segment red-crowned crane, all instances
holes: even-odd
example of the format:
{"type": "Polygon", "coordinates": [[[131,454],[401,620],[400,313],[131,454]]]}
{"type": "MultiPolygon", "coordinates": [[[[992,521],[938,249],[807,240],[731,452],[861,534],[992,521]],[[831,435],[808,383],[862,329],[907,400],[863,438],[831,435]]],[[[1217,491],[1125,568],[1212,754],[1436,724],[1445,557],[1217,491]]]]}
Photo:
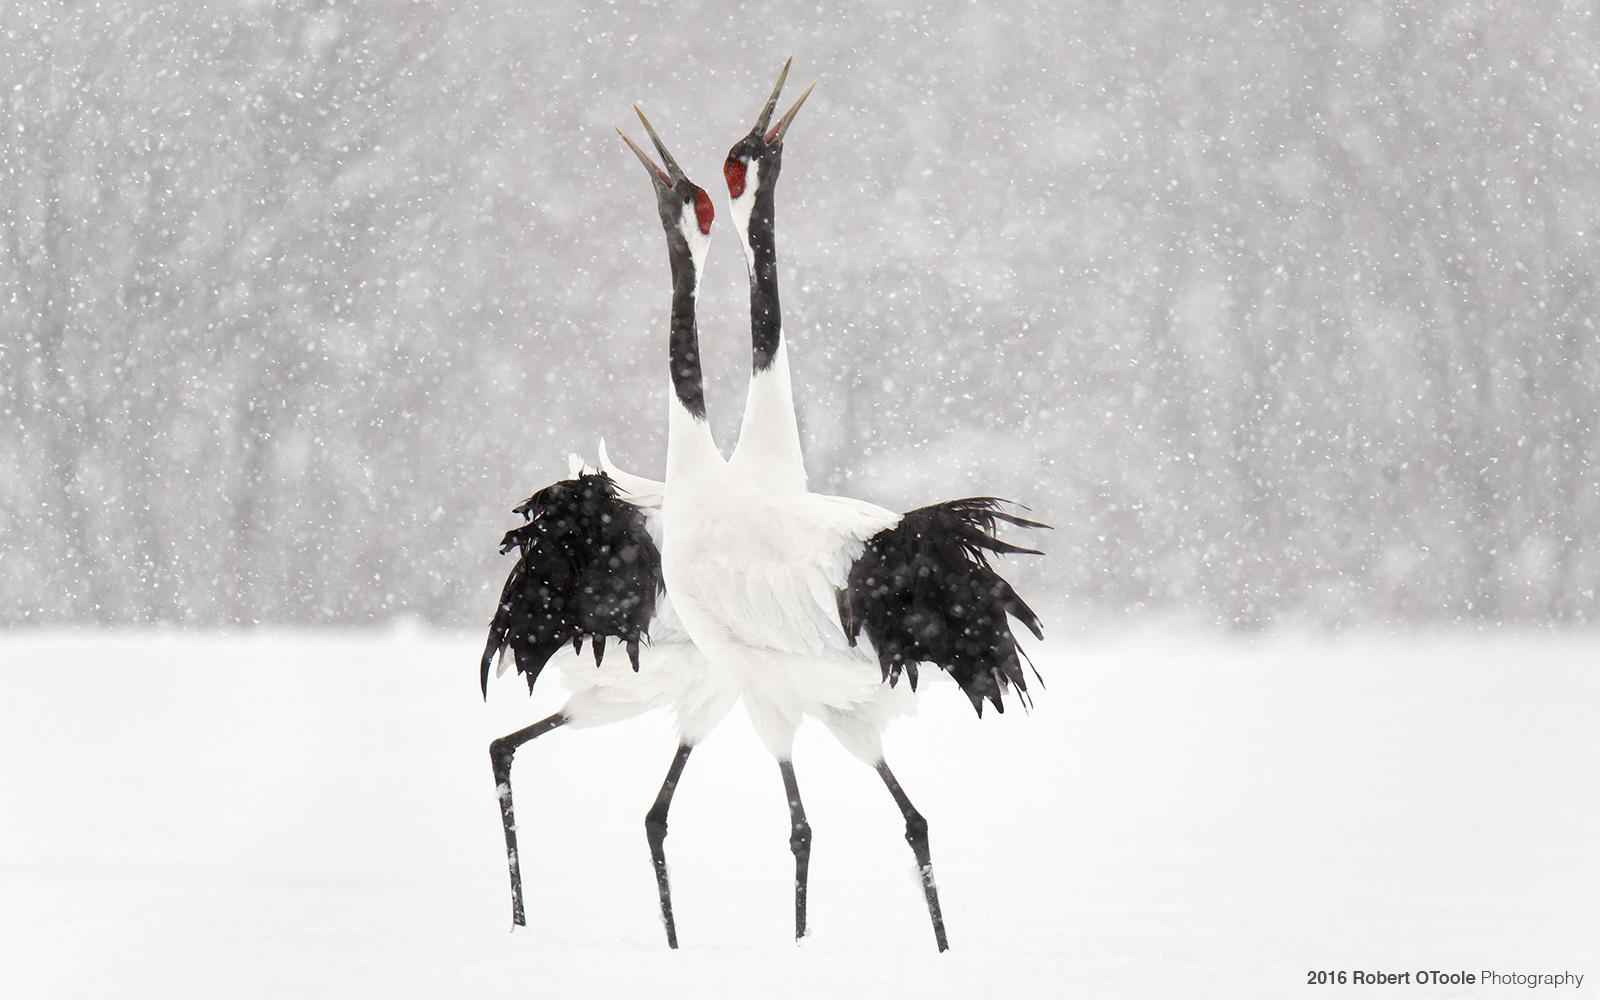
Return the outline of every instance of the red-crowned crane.
{"type": "MultiPolygon", "coordinates": [[[[738,688],[729,674],[708,661],[688,638],[663,592],[658,551],[661,534],[660,493],[646,481],[615,470],[589,473],[576,470],[573,477],[541,490],[515,509],[527,522],[504,536],[501,551],[519,550],[518,559],[505,583],[480,666],[480,681],[486,697],[489,670],[496,657],[510,655],[531,689],[544,665],[570,642],[576,654],[585,640],[592,642],[594,666],[573,655],[557,659],[571,696],[559,711],[537,723],[491,742],[490,754],[503,823],[512,892],[514,927],[526,923],[510,779],[513,756],[520,745],[561,726],[584,728],[625,720],[655,708],[670,707],[678,718],[679,746],[646,823],[668,944],[677,947],[664,848],[668,809],[689,752],[715,728],[738,698],[738,688]],[[625,644],[627,658],[604,657],[608,637],[625,644]]],[[[711,198],[684,175],[643,115],[638,113],[666,167],[659,167],[624,134],[623,138],[650,171],[667,242],[673,290],[669,325],[674,363],[699,372],[695,304],[714,214],[711,198]]],[[[693,403],[703,413],[703,399],[693,403]]]]}
{"type": "Polygon", "coordinates": [[[950,673],[981,715],[985,698],[1003,712],[1002,692],[1012,686],[1026,699],[1026,684],[1008,614],[1039,634],[1038,618],[990,566],[984,553],[1032,552],[995,539],[996,521],[1043,527],[1003,511],[1001,501],[984,497],[945,502],[900,515],[861,501],[807,492],[778,300],[773,202],[785,134],[811,89],[774,125],[768,127],[789,68],[788,62],[753,128],[726,156],[724,174],[750,274],[752,377],[738,447],[727,463],[714,450],[705,417],[688,403],[702,397],[698,367],[672,363],[677,406],[672,409],[663,508],[662,578],[688,633],[709,660],[737,677],[744,705],[760,738],[779,763],[791,814],[791,849],[795,859],[795,934],[805,936],[810,833],[792,763],[793,735],[806,715],[821,720],[849,751],[875,769],[903,813],[939,949],[948,947],[931,866],[927,827],[884,760],[881,735],[889,720],[904,710],[908,692],[896,685],[903,669],[914,693],[919,663],[930,662],[950,673]]]}
{"type": "Polygon", "coordinates": [[[793,734],[804,715],[819,717],[852,753],[876,768],[904,815],[939,948],[948,947],[928,852],[927,827],[882,759],[881,732],[912,695],[896,684],[903,671],[915,691],[918,664],[932,662],[954,676],[981,716],[985,698],[1003,711],[1002,692],[1013,684],[1024,699],[1027,691],[1008,614],[1039,634],[1038,618],[988,564],[985,552],[1032,552],[995,539],[996,522],[1041,526],[1006,513],[992,498],[969,498],[897,515],[864,502],[807,493],[785,350],[779,322],[772,207],[783,136],[805,96],[768,130],[788,64],[754,128],[729,154],[724,171],[751,274],[752,379],[738,450],[725,462],[713,442],[706,416],[694,306],[712,212],[703,190],[688,182],[647,121],[643,122],[667,168],[661,169],[623,135],[652,175],[673,273],[667,482],[658,484],[615,470],[602,451],[601,474],[582,474],[542,491],[518,509],[530,522],[505,537],[521,554],[505,589],[480,669],[484,683],[494,655],[509,649],[530,684],[556,649],[591,639],[598,665],[591,670],[565,658],[561,669],[575,693],[559,713],[491,744],[512,880],[515,922],[524,921],[508,771],[516,746],[561,725],[598,725],[667,705],[678,711],[681,744],[646,822],[669,945],[677,947],[663,849],[668,805],[690,751],[742,696],[761,740],[778,760],[790,803],[797,939],[804,936],[810,834],[791,763],[793,734]],[[601,658],[607,636],[626,643],[632,671],[601,658]]]}

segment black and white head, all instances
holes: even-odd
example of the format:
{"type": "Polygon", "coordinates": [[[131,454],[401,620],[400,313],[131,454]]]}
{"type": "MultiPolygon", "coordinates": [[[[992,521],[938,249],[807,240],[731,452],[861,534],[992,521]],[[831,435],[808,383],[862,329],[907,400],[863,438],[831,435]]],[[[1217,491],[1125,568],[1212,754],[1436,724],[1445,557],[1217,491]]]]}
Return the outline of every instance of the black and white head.
{"type": "Polygon", "coordinates": [[[815,86],[815,81],[775,124],[771,120],[792,63],[792,56],[786,62],[775,86],[751,131],[730,149],[724,164],[724,176],[732,205],[733,219],[748,257],[750,250],[750,228],[756,212],[762,212],[766,226],[771,226],[772,195],[781,169],[783,139],[797,112],[815,86]]]}
{"type": "Polygon", "coordinates": [[[677,238],[683,239],[683,249],[692,258],[697,275],[702,269],[709,246],[714,209],[710,195],[686,177],[640,109],[633,107],[665,166],[659,166],[618,127],[618,132],[648,170],[656,191],[659,215],[673,251],[677,253],[677,238]]]}

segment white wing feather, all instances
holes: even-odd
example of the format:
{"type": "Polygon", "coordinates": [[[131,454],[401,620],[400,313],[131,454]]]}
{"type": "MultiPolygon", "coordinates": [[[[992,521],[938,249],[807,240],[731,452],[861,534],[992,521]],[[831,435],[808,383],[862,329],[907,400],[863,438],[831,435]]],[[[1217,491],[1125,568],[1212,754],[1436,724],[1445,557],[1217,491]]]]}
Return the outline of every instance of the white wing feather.
{"type": "MultiPolygon", "coordinates": [[[[599,469],[610,477],[621,488],[627,500],[642,508],[659,510],[664,492],[664,483],[629,473],[611,463],[603,438],[599,444],[599,469]]],[[[661,539],[657,536],[656,541],[660,544],[661,539]]]]}
{"type": "Polygon", "coordinates": [[[730,641],[744,647],[805,655],[840,654],[853,656],[839,621],[836,592],[846,584],[849,569],[869,537],[899,522],[900,515],[861,501],[813,494],[767,495],[753,494],[718,507],[714,516],[695,518],[687,526],[674,525],[673,543],[683,555],[690,595],[730,641]]]}

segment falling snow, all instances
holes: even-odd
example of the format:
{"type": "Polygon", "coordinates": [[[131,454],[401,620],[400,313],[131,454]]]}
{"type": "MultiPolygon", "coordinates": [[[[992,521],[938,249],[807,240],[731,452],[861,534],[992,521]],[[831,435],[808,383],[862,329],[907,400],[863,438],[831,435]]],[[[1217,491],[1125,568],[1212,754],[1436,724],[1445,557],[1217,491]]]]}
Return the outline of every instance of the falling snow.
{"type": "MultiPolygon", "coordinates": [[[[1600,937],[1595,655],[1589,624],[1600,579],[1600,13],[1564,0],[1306,3],[719,3],[8,0],[0,24],[0,772],[0,995],[30,997],[605,995],[701,996],[714,978],[770,995],[1289,996],[1316,967],[1588,972],[1600,937]],[[954,951],[935,957],[891,803],[834,744],[803,729],[797,761],[814,830],[811,939],[787,941],[787,838],[777,771],[737,722],[706,743],[674,809],[671,846],[683,952],[665,952],[640,822],[672,750],[661,718],[538,742],[519,761],[519,792],[550,811],[526,821],[525,867],[540,903],[529,932],[508,935],[504,860],[485,746],[559,694],[477,696],[476,647],[508,566],[495,550],[519,501],[605,441],[621,466],[659,478],[665,453],[667,273],[651,191],[611,126],[644,107],[691,177],[709,189],[790,52],[797,82],[820,81],[788,136],[777,223],[786,324],[812,487],[902,509],[970,494],[1009,496],[1052,525],[1044,557],[1005,568],[1045,621],[1036,712],[977,721],[954,688],[931,684],[920,717],[890,729],[889,756],[929,822],[954,951]]],[[[749,348],[745,268],[728,226],[715,232],[699,306],[711,422],[727,451],[742,407],[749,348]]]]}
{"type": "MultiPolygon", "coordinates": [[[[666,275],[647,186],[609,126],[639,101],[671,135],[691,176],[710,186],[785,54],[819,84],[789,140],[778,233],[801,414],[814,486],[901,508],[978,490],[1019,498],[1056,527],[1050,559],[1023,577],[1089,617],[1156,610],[1225,624],[1589,620],[1600,575],[1600,351],[1594,233],[1600,214],[1600,77],[1595,13],[1580,4],[1378,4],[1011,5],[854,3],[791,13],[752,7],[313,3],[11,5],[1,37],[0,265],[0,622],[360,623],[403,615],[450,626],[487,617],[508,508],[606,436],[620,462],[660,475],[666,275]]],[[[714,422],[729,447],[743,392],[744,271],[733,239],[714,243],[701,307],[714,422]]]]}

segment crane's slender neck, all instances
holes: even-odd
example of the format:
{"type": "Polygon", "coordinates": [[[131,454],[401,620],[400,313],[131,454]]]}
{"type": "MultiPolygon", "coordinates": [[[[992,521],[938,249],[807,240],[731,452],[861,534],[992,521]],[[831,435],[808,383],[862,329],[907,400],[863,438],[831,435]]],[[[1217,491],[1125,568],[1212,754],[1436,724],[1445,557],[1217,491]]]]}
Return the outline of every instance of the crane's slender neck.
{"type": "Polygon", "coordinates": [[[759,160],[748,163],[746,190],[734,202],[733,213],[749,267],[752,352],[751,379],[738,443],[730,462],[753,481],[778,492],[805,492],[806,482],[786,346],[782,334],[775,246],[774,192],[778,165],[775,159],[764,176],[759,160]]]}
{"type": "Polygon", "coordinates": [[[672,388],[672,398],[669,409],[667,475],[668,486],[697,478],[707,467],[723,464],[721,454],[717,450],[708,424],[696,319],[696,299],[699,280],[710,238],[700,232],[693,218],[681,218],[677,225],[666,229],[673,284],[669,339],[669,366],[672,388]]]}
{"type": "Polygon", "coordinates": [[[685,244],[679,253],[677,241],[672,241],[669,236],[669,250],[672,265],[673,293],[671,310],[669,363],[676,402],[690,415],[703,422],[707,419],[704,397],[703,377],[698,342],[696,316],[696,300],[700,270],[685,244]]]}
{"type": "Polygon", "coordinates": [[[750,293],[752,352],[752,372],[757,374],[767,370],[774,364],[781,342],[781,316],[779,300],[775,244],[775,190],[776,172],[772,176],[758,178],[747,230],[747,258],[750,270],[750,293]]]}

